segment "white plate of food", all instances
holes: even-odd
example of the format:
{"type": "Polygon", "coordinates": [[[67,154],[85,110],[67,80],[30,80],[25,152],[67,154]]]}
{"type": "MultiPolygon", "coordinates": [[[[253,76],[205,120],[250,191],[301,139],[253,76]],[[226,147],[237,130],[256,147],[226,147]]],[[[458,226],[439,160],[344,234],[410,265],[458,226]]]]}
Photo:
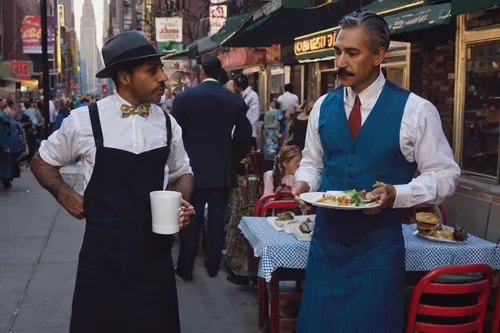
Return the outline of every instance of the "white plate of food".
{"type": "Polygon", "coordinates": [[[294,213],[290,211],[280,213],[276,215],[278,216],[273,216],[267,217],[267,219],[275,229],[279,231],[283,231],[291,233],[295,227],[299,225],[299,220],[295,217],[294,213]]]}
{"type": "Polygon", "coordinates": [[[416,214],[417,226],[417,230],[412,234],[432,241],[450,243],[460,243],[468,240],[468,235],[466,231],[458,226],[454,228],[442,225],[441,222],[435,213],[427,212],[420,212],[416,214]]]}
{"type": "Polygon", "coordinates": [[[360,192],[353,190],[348,191],[339,191],[317,192],[313,192],[303,193],[300,195],[300,199],[314,206],[333,209],[348,210],[359,210],[380,207],[381,203],[370,199],[367,195],[368,193],[364,190],[360,192]]]}
{"type": "Polygon", "coordinates": [[[295,226],[293,230],[293,233],[297,239],[297,240],[302,241],[311,241],[313,235],[315,223],[308,218],[304,221],[300,222],[300,224],[295,226]]]}

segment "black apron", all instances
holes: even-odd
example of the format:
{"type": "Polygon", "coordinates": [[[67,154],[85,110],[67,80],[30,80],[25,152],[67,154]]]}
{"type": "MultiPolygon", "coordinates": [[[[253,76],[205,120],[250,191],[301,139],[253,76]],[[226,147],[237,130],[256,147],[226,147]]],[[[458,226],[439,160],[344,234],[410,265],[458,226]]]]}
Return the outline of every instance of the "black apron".
{"type": "Polygon", "coordinates": [[[94,103],[89,105],[92,128],[97,149],[93,173],[84,195],[84,209],[87,223],[80,256],[73,300],[70,333],[176,333],[180,332],[176,286],[169,237],[153,233],[149,193],[163,188],[165,165],[169,154],[172,137],[170,119],[166,113],[167,139],[167,146],[137,154],[118,149],[104,147],[102,131],[97,107],[94,103]]]}

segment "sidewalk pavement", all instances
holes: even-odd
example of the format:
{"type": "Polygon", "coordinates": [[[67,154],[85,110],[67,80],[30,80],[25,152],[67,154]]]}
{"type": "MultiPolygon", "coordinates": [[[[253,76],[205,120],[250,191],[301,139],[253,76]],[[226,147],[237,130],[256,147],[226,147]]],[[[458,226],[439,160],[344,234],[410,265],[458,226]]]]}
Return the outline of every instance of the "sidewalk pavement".
{"type": "MultiPolygon", "coordinates": [[[[53,199],[51,195],[40,187],[29,170],[25,170],[20,179],[14,180],[12,189],[7,190],[0,189],[0,333],[68,333],[72,297],[76,273],[78,255],[84,231],[84,222],[74,219],[53,199]]],[[[257,322],[256,290],[251,288],[235,286],[226,281],[226,275],[223,271],[214,279],[208,277],[203,266],[203,260],[199,258],[196,264],[193,282],[185,282],[177,278],[177,283],[182,330],[183,333],[213,333],[225,332],[258,333],[257,322]]],[[[83,182],[79,166],[72,166],[61,170],[66,182],[72,185],[78,193],[83,191],[83,182]]],[[[175,261],[178,254],[175,247],[173,256],[175,261]]]]}

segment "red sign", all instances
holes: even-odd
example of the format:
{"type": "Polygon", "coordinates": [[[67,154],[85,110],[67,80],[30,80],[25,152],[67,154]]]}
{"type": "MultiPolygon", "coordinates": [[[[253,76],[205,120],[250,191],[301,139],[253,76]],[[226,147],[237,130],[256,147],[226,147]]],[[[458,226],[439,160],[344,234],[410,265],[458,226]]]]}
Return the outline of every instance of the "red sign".
{"type": "MultiPolygon", "coordinates": [[[[41,21],[40,16],[29,15],[25,16],[20,29],[23,46],[23,52],[26,54],[41,54],[41,21]]],[[[48,19],[49,24],[48,31],[48,53],[54,53],[55,37],[55,31],[54,26],[49,22],[52,22],[52,18],[50,16],[48,19]]]]}
{"type": "Polygon", "coordinates": [[[280,62],[281,58],[281,45],[279,44],[275,44],[270,47],[266,48],[266,63],[280,62]]]}
{"type": "Polygon", "coordinates": [[[252,65],[264,64],[266,60],[266,50],[256,50],[245,48],[238,48],[240,49],[218,56],[221,61],[223,68],[228,69],[245,66],[252,65]]]}
{"type": "Polygon", "coordinates": [[[9,62],[11,66],[11,74],[15,76],[29,76],[31,75],[30,70],[30,61],[9,61],[9,62]]]}

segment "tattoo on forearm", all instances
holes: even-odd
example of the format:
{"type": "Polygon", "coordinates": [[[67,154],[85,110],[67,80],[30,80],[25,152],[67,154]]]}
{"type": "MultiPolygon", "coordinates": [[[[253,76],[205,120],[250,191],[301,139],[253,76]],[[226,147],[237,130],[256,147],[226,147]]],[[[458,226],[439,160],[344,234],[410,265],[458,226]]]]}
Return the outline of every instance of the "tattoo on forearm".
{"type": "Polygon", "coordinates": [[[49,191],[58,201],[59,199],[59,195],[62,188],[69,187],[62,178],[60,173],[59,168],[50,165],[42,160],[38,152],[37,152],[34,157],[31,164],[31,169],[35,177],[42,187],[49,191]]]}
{"type": "Polygon", "coordinates": [[[190,201],[191,197],[194,189],[194,183],[193,176],[190,174],[184,174],[173,182],[168,185],[168,190],[175,191],[182,193],[183,200],[190,201]]]}

